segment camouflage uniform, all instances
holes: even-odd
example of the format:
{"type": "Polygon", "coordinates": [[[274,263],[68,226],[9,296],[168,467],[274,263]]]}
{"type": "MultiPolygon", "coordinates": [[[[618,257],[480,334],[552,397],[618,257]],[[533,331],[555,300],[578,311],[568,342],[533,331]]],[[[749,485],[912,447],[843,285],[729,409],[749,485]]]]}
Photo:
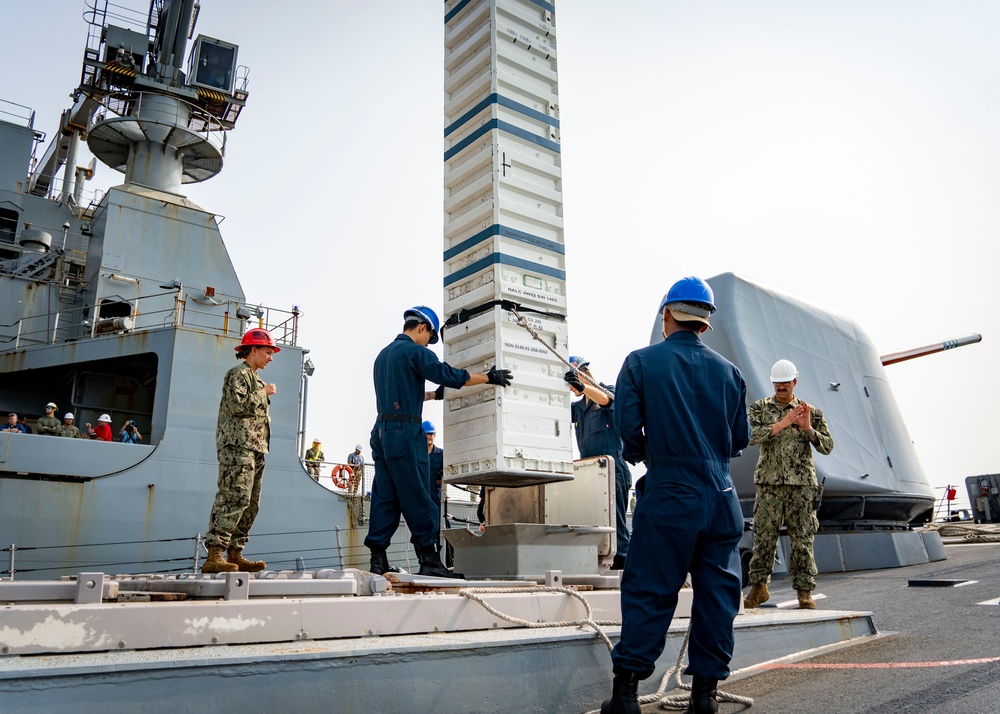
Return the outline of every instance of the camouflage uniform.
{"type": "Polygon", "coordinates": [[[305,457],[307,473],[317,481],[320,474],[320,463],[308,463],[311,462],[320,462],[325,461],[325,457],[323,451],[319,449],[311,448],[306,451],[305,457]]]}
{"type": "Polygon", "coordinates": [[[68,425],[63,424],[59,428],[57,436],[62,437],[77,438],[81,438],[81,434],[78,428],[74,425],[68,425]]]}
{"type": "Polygon", "coordinates": [[[244,363],[229,370],[225,377],[220,404],[216,437],[219,466],[218,490],[212,510],[206,544],[210,546],[243,546],[258,512],[262,479],[270,436],[269,399],[265,392],[265,383],[248,364],[244,363]]]}
{"type": "MultiPolygon", "coordinates": [[[[794,424],[772,436],[771,427],[802,402],[794,397],[789,404],[782,404],[773,396],[756,401],[749,409],[749,419],[752,429],[750,445],[760,444],[760,453],[755,472],[756,496],[754,507],[754,539],[753,556],[749,566],[750,585],[766,584],[769,580],[773,567],[777,539],[783,524],[792,543],[788,566],[795,590],[814,591],[816,570],[812,542],[819,523],[812,506],[819,492],[813,460],[812,445],[806,433],[794,424]]],[[[833,441],[821,410],[810,405],[810,423],[818,438],[817,451],[825,456],[833,450],[833,441]]]]}

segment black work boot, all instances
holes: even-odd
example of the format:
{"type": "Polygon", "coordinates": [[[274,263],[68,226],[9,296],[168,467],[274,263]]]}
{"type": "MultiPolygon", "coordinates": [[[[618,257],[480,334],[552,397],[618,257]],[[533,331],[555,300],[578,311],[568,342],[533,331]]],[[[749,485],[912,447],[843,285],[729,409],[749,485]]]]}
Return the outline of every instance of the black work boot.
{"type": "Polygon", "coordinates": [[[611,698],[603,702],[600,710],[601,714],[642,714],[638,701],[637,692],[639,677],[635,672],[624,672],[615,675],[613,681],[613,689],[611,698]]]}
{"type": "Polygon", "coordinates": [[[717,680],[693,675],[692,688],[688,707],[686,711],[690,714],[714,714],[718,713],[717,692],[717,680]]]}
{"type": "Polygon", "coordinates": [[[437,545],[415,546],[415,550],[420,564],[418,575],[464,579],[464,575],[460,573],[456,573],[447,569],[440,560],[437,545]]]}
{"type": "Polygon", "coordinates": [[[371,549],[370,572],[374,574],[381,575],[389,571],[390,567],[385,550],[379,550],[371,549]]]}

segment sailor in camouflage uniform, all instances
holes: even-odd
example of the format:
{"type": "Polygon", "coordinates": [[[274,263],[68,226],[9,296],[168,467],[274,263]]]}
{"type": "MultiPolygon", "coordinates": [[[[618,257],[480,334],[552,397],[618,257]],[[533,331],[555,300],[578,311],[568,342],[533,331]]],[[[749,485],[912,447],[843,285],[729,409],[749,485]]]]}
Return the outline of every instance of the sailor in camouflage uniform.
{"type": "Polygon", "coordinates": [[[262,561],[246,561],[241,554],[258,511],[262,479],[270,436],[269,402],[277,387],[272,383],[266,385],[256,372],[271,363],[273,354],[280,351],[267,331],[257,328],[246,332],[235,356],[244,363],[229,370],[225,376],[219,410],[216,440],[220,468],[217,493],[211,513],[206,542],[209,553],[201,572],[207,573],[240,571],[253,572],[263,570],[266,564],[262,561]]]}
{"type": "Polygon", "coordinates": [[[822,455],[831,454],[833,441],[822,411],[796,398],[793,393],[798,374],[793,363],[780,359],[772,368],[771,378],[775,388],[774,396],[756,401],[749,409],[749,418],[752,429],[751,444],[760,444],[760,453],[755,472],[756,496],[754,508],[754,547],[749,569],[750,592],[744,602],[746,608],[755,608],[770,598],[767,586],[773,567],[777,540],[782,524],[786,528],[791,544],[788,568],[798,595],[799,607],[805,609],[816,608],[810,592],[815,589],[817,572],[812,544],[819,525],[814,506],[819,494],[812,452],[813,447],[822,455]]]}
{"type": "Polygon", "coordinates": [[[75,417],[73,413],[70,412],[65,414],[63,423],[59,429],[58,436],[70,438],[82,438],[79,429],[74,424],[75,417]]]}

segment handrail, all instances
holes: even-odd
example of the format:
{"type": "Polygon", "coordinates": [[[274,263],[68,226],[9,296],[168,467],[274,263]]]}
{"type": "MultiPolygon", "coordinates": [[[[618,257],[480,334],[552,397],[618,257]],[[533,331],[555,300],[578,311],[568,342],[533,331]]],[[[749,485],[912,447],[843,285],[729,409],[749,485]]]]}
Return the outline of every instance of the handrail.
{"type": "MultiPolygon", "coordinates": [[[[110,322],[116,318],[86,319],[83,314],[92,314],[94,305],[87,305],[26,316],[8,324],[0,324],[0,352],[20,349],[23,345],[54,344],[62,338],[76,340],[112,333],[141,332],[170,326],[194,328],[228,336],[241,336],[244,330],[254,326],[259,326],[269,330],[277,343],[296,346],[299,311],[296,307],[291,311],[268,307],[258,308],[251,303],[222,296],[210,298],[200,298],[179,285],[178,289],[145,294],[140,294],[126,302],[131,305],[130,324],[110,322]],[[174,296],[174,304],[169,307],[143,309],[143,304],[160,297],[161,306],[164,296],[174,296]],[[248,317],[239,317],[238,312],[243,306],[250,306],[255,314],[248,317]]],[[[136,291],[141,291],[141,279],[118,275],[120,279],[136,280],[136,291]]]]}
{"type": "MultiPolygon", "coordinates": [[[[92,205],[100,203],[104,194],[104,190],[99,188],[81,189],[79,193],[80,200],[76,207],[82,210],[77,211],[78,217],[85,205],[92,205]]],[[[66,182],[62,176],[52,176],[48,190],[44,197],[57,203],[62,203],[62,193],[66,182]]],[[[28,194],[29,190],[30,182],[25,182],[24,192],[28,194]]]]}
{"type": "MultiPolygon", "coordinates": [[[[171,98],[177,102],[173,116],[167,114],[161,118],[173,120],[173,126],[184,127],[189,131],[199,135],[206,141],[221,147],[225,147],[227,131],[218,118],[196,105],[171,94],[171,98]],[[181,107],[185,108],[186,113],[181,111],[181,107]]],[[[141,92],[130,92],[125,95],[114,93],[96,97],[99,106],[89,118],[87,130],[92,131],[94,126],[109,120],[108,112],[120,118],[131,119],[142,122],[160,121],[147,116],[143,116],[141,111],[146,95],[160,100],[164,95],[159,92],[141,92]]],[[[170,106],[158,102],[155,106],[156,115],[161,115],[170,106]]]]}
{"type": "MultiPolygon", "coordinates": [[[[339,488],[333,480],[332,473],[323,473],[323,467],[330,466],[348,467],[353,471],[354,467],[344,462],[323,460],[308,460],[303,457],[298,459],[307,471],[310,465],[319,466],[320,472],[317,477],[309,476],[318,482],[331,481],[329,488],[335,492],[343,494],[348,492],[351,488],[339,488]]],[[[370,493],[374,477],[374,467],[369,464],[364,463],[358,489],[353,489],[361,494],[370,493]]],[[[352,474],[352,480],[356,479],[357,474],[352,474]]]]}
{"type": "Polygon", "coordinates": [[[30,107],[5,100],[0,99],[0,115],[7,117],[11,117],[20,121],[15,123],[19,125],[29,129],[33,129],[35,115],[35,111],[30,107]],[[4,110],[4,106],[16,107],[20,109],[27,110],[27,114],[4,110]]]}

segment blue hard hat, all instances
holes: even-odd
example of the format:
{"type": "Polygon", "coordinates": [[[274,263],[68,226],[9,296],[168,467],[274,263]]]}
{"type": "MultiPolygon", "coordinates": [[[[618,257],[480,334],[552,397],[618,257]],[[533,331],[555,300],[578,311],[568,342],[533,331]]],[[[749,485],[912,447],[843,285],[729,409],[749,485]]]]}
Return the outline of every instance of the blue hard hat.
{"type": "Polygon", "coordinates": [[[433,423],[429,420],[422,421],[422,427],[425,434],[436,434],[436,430],[433,423]]]}
{"type": "Polygon", "coordinates": [[[587,359],[581,356],[571,355],[569,358],[569,362],[574,368],[581,369],[587,367],[591,363],[587,359]]]}
{"type": "Polygon", "coordinates": [[[706,305],[709,309],[709,315],[717,310],[714,303],[714,293],[708,282],[696,277],[690,276],[681,279],[672,285],[660,306],[661,313],[664,306],[673,303],[694,303],[706,305]]]}
{"type": "Polygon", "coordinates": [[[432,334],[429,344],[434,344],[438,342],[440,323],[437,315],[430,307],[419,305],[405,311],[403,316],[405,321],[409,317],[414,317],[420,320],[431,328],[432,334]]]}

